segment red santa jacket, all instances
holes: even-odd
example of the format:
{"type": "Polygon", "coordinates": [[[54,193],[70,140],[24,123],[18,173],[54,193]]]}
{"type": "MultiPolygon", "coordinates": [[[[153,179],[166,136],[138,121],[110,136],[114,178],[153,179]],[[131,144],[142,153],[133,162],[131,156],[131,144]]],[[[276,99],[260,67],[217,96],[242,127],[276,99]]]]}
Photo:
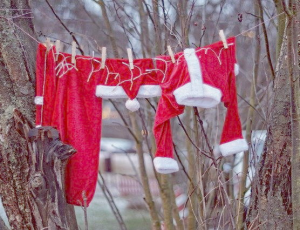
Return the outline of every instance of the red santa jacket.
{"type": "Polygon", "coordinates": [[[198,49],[187,49],[182,53],[175,54],[176,63],[172,63],[170,57],[166,56],[157,57],[157,68],[161,70],[164,74],[165,80],[161,85],[162,91],[162,95],[159,102],[155,119],[154,129],[153,129],[157,147],[154,163],[156,170],[161,173],[170,173],[178,171],[178,164],[173,158],[173,146],[170,119],[183,113],[184,109],[184,105],[208,108],[216,106],[221,100],[227,108],[227,112],[220,142],[220,150],[223,156],[225,156],[247,150],[248,146],[242,135],[242,129],[237,106],[237,101],[235,79],[235,68],[236,64],[235,51],[235,37],[227,39],[229,48],[225,49],[222,42],[218,42],[198,49]]]}

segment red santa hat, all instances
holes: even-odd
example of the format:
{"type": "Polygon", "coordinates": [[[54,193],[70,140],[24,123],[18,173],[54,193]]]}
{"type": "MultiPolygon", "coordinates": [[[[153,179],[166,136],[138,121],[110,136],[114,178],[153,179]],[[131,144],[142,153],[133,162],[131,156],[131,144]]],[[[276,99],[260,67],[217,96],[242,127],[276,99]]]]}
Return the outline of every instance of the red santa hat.
{"type": "Polygon", "coordinates": [[[134,68],[130,70],[128,60],[118,59],[106,59],[106,65],[101,82],[97,85],[96,92],[96,96],[106,99],[128,98],[125,104],[126,108],[133,112],[140,108],[140,104],[136,98],[149,98],[154,97],[161,96],[161,88],[159,84],[160,80],[156,76],[152,59],[135,59],[133,63],[134,68]]]}

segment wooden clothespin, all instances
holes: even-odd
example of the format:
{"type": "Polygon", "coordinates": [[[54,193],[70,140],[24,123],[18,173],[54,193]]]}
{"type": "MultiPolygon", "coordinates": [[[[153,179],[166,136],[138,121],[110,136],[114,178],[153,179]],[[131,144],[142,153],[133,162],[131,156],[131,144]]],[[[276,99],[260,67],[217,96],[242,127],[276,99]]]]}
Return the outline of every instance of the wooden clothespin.
{"type": "Polygon", "coordinates": [[[51,47],[51,42],[49,38],[47,36],[45,44],[46,46],[48,52],[50,50],[52,46],[51,47]]]}
{"type": "Polygon", "coordinates": [[[220,30],[219,33],[220,38],[223,43],[225,49],[229,48],[228,47],[227,41],[223,30],[220,30]]]}
{"type": "Polygon", "coordinates": [[[101,64],[100,69],[104,69],[105,68],[105,64],[107,55],[106,51],[106,47],[102,47],[101,52],[101,64]]]}
{"type": "Polygon", "coordinates": [[[130,69],[134,69],[133,63],[133,59],[132,50],[129,48],[127,48],[127,52],[128,56],[130,69]]]}
{"type": "Polygon", "coordinates": [[[76,62],[75,55],[76,57],[76,42],[74,41],[72,41],[72,56],[71,63],[75,64],[76,62]]]}
{"type": "Polygon", "coordinates": [[[172,63],[175,63],[175,59],[173,51],[170,45],[167,46],[167,47],[170,58],[171,56],[172,63]]]}
{"type": "Polygon", "coordinates": [[[56,40],[55,44],[56,50],[57,56],[56,54],[55,61],[59,60],[58,59],[58,56],[60,55],[58,55],[61,50],[61,45],[60,40],[56,40]]]}

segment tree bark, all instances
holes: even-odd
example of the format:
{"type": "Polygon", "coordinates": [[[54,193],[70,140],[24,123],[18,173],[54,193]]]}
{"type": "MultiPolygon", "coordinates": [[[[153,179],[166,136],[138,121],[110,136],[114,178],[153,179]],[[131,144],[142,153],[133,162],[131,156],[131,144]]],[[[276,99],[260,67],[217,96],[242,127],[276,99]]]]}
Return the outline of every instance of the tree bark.
{"type": "MultiPolygon", "coordinates": [[[[197,184],[197,170],[195,158],[195,152],[192,145],[190,140],[189,140],[187,136],[185,141],[186,143],[187,154],[188,164],[188,174],[190,175],[192,182],[191,180],[188,184],[188,191],[189,197],[188,204],[187,204],[189,212],[188,211],[187,222],[187,230],[192,230],[196,229],[196,218],[199,204],[197,204],[197,197],[196,190],[194,187],[195,184],[197,184]]],[[[194,137],[195,141],[198,145],[199,144],[198,138],[197,140],[194,134],[193,136],[193,131],[191,127],[193,127],[197,128],[197,123],[196,119],[192,122],[191,123],[192,109],[193,108],[189,107],[185,109],[185,120],[184,122],[187,128],[187,132],[190,137],[194,137]]]]}
{"type": "Polygon", "coordinates": [[[285,28],[285,21],[286,15],[281,13],[283,13],[284,12],[283,7],[281,1],[282,0],[274,0],[274,2],[276,9],[277,15],[282,14],[278,17],[278,24],[277,28],[278,28],[276,50],[276,60],[278,59],[280,52],[283,39],[283,36],[285,28]]]}
{"type": "Polygon", "coordinates": [[[261,157],[255,178],[253,179],[251,201],[247,216],[246,223],[248,227],[252,226],[252,228],[259,225],[259,229],[292,229],[292,216],[291,183],[291,166],[292,144],[290,104],[290,89],[287,60],[287,51],[286,28],[282,46],[277,65],[273,92],[274,90],[271,120],[270,119],[264,151],[261,157]]]}
{"type": "MultiPolygon", "coordinates": [[[[55,167],[51,170],[42,168],[34,174],[32,162],[37,158],[37,153],[32,144],[28,135],[29,128],[33,127],[32,122],[34,119],[34,107],[35,63],[35,59],[37,43],[35,39],[34,31],[32,22],[29,17],[31,13],[28,0],[3,0],[0,3],[0,9],[17,9],[13,10],[1,11],[0,28],[0,76],[1,80],[0,89],[0,194],[10,225],[11,229],[23,230],[24,229],[41,229],[47,221],[52,223],[50,229],[59,229],[52,227],[58,224],[62,217],[68,219],[62,221],[70,221],[72,218],[70,228],[77,229],[76,219],[73,208],[65,203],[63,193],[58,193],[55,189],[54,185],[61,190],[63,182],[63,176],[55,177],[64,166],[53,156],[62,152],[52,152],[46,160],[50,160],[55,167]],[[37,191],[35,186],[41,185],[50,186],[49,191],[41,190],[37,191]],[[55,178],[55,184],[45,184],[45,178],[50,177],[55,178]],[[58,199],[53,203],[40,196],[45,195],[58,199]],[[42,207],[42,200],[51,206],[47,207],[42,207]],[[55,216],[57,214],[61,215],[59,217],[55,216]]],[[[43,153],[49,153],[49,149],[43,153]]]]}
{"type": "Polygon", "coordinates": [[[8,230],[8,229],[2,218],[0,216],[0,229],[3,230],[8,230]]]}
{"type": "Polygon", "coordinates": [[[67,159],[76,152],[71,146],[65,145],[59,141],[59,135],[57,131],[50,127],[45,127],[38,129],[30,129],[32,126],[17,109],[14,109],[14,118],[9,120],[9,131],[5,139],[12,140],[19,136],[18,142],[13,141],[14,151],[1,152],[1,157],[0,162],[2,171],[1,174],[1,191],[2,201],[8,217],[11,229],[41,229],[45,228],[49,229],[78,229],[76,226],[76,219],[70,208],[66,203],[64,191],[64,170],[67,159]],[[24,147],[24,152],[17,151],[24,147]]]}
{"type": "MultiPolygon", "coordinates": [[[[1,80],[0,89],[0,193],[2,200],[11,228],[20,230],[32,228],[32,218],[30,212],[30,207],[26,195],[27,179],[29,167],[27,161],[23,161],[24,157],[27,157],[27,143],[17,132],[14,127],[13,114],[13,108],[19,108],[22,113],[32,121],[33,120],[34,108],[33,100],[34,96],[34,68],[36,44],[29,38],[23,35],[18,28],[13,26],[15,23],[33,36],[33,25],[30,19],[8,19],[14,16],[29,12],[9,11],[2,11],[1,13],[4,18],[0,18],[0,76],[1,80]]],[[[27,0],[14,1],[8,0],[0,1],[0,8],[9,9],[9,8],[22,9],[29,9],[29,5],[27,0]]]]}
{"type": "Polygon", "coordinates": [[[42,127],[42,128],[30,130],[28,136],[30,142],[28,147],[29,151],[29,160],[30,164],[29,175],[29,202],[31,207],[35,225],[34,226],[35,229],[41,229],[45,228],[50,230],[63,229],[73,229],[69,223],[68,218],[68,214],[66,211],[67,205],[64,190],[64,171],[66,164],[66,160],[77,151],[70,146],[63,144],[59,139],[59,135],[58,131],[51,127],[42,127]]]}
{"type": "Polygon", "coordinates": [[[296,15],[289,15],[287,23],[287,49],[288,71],[290,82],[291,88],[290,92],[291,96],[291,110],[292,142],[292,159],[291,163],[292,167],[292,196],[293,218],[293,229],[295,230],[300,229],[300,180],[299,176],[300,172],[300,96],[299,79],[300,73],[299,69],[300,57],[300,43],[299,26],[300,14],[299,12],[300,8],[300,1],[293,5],[294,1],[290,1],[290,5],[295,7],[296,15]],[[297,52],[293,52],[296,50],[297,52]]]}

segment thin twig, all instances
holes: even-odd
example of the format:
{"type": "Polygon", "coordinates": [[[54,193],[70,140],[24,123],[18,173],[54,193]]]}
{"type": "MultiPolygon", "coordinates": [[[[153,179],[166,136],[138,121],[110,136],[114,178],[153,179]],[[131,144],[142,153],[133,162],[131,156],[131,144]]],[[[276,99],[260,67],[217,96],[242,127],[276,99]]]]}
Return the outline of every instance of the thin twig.
{"type": "Polygon", "coordinates": [[[187,131],[184,126],[180,118],[178,117],[180,116],[177,116],[178,122],[179,120],[180,125],[185,133],[185,134],[188,138],[194,147],[200,152],[207,157],[213,160],[214,159],[210,156],[204,153],[204,151],[202,150],[196,145],[187,132],[187,131]]]}
{"type": "Polygon", "coordinates": [[[275,78],[275,73],[271,58],[270,50],[269,45],[268,35],[266,27],[264,20],[263,13],[263,7],[261,1],[262,0],[256,0],[258,1],[259,9],[260,19],[262,23],[262,27],[265,40],[265,44],[267,56],[267,58],[270,68],[273,81],[275,78]]]}
{"type": "Polygon", "coordinates": [[[68,28],[62,21],[58,15],[56,13],[51,5],[48,0],[46,0],[47,5],[49,6],[54,15],[60,23],[68,32],[72,37],[73,39],[76,43],[81,54],[84,55],[84,53],[80,46],[80,45],[73,33],[74,32],[71,32],[68,28]]]}
{"type": "Polygon", "coordinates": [[[99,185],[110,206],[112,211],[116,218],[121,230],[127,230],[127,228],[124,221],[122,216],[119,210],[114,201],[114,199],[107,186],[106,185],[104,178],[99,170],[98,175],[99,175],[98,182],[99,185]],[[101,178],[101,182],[100,180],[101,178]]]}

